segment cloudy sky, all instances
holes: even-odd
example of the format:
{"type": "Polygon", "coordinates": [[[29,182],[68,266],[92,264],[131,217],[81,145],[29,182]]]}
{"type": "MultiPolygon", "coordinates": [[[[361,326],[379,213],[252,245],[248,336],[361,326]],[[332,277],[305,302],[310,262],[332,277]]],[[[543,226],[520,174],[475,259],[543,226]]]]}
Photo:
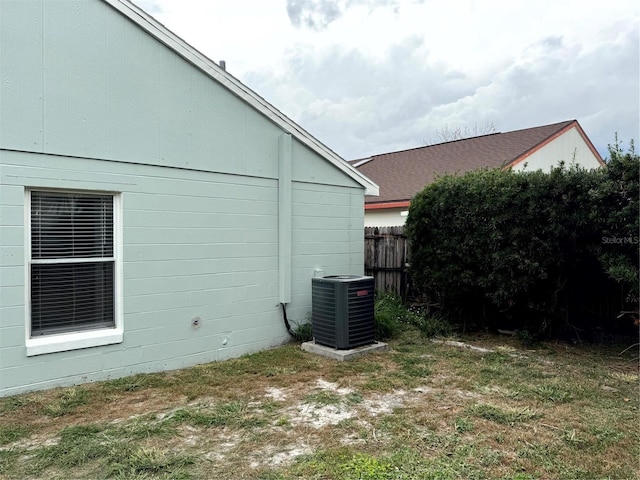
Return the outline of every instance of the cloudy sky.
{"type": "Polygon", "coordinates": [[[456,129],[509,131],[573,119],[577,119],[603,157],[607,155],[607,143],[612,143],[615,131],[626,144],[629,139],[640,140],[639,113],[639,50],[640,2],[633,0],[583,1],[579,0],[134,0],[140,7],[214,61],[225,60],[228,71],[347,160],[438,142],[442,131],[456,129]]]}

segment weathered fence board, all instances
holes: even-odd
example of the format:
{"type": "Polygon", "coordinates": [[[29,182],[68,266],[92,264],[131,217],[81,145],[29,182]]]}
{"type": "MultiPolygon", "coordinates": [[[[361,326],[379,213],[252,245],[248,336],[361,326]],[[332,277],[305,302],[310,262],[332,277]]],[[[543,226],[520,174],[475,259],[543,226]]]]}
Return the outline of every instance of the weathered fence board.
{"type": "Polygon", "coordinates": [[[409,287],[409,279],[407,271],[408,251],[408,244],[403,225],[395,227],[365,227],[365,274],[374,277],[376,292],[391,292],[406,299],[409,287]]]}

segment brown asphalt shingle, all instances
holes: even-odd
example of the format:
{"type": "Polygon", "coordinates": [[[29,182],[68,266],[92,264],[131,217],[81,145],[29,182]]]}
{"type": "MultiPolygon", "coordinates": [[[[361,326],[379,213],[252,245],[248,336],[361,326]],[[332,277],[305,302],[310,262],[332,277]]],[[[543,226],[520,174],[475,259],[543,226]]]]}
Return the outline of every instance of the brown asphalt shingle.
{"type": "Polygon", "coordinates": [[[503,133],[498,133],[464,139],[401,151],[375,155],[367,159],[351,161],[352,166],[364,162],[356,168],[380,186],[380,197],[366,197],[366,203],[370,204],[410,200],[413,196],[438,177],[444,174],[463,173],[485,167],[492,168],[507,166],[556,134],[576,121],[572,120],[559,123],[503,133]]]}

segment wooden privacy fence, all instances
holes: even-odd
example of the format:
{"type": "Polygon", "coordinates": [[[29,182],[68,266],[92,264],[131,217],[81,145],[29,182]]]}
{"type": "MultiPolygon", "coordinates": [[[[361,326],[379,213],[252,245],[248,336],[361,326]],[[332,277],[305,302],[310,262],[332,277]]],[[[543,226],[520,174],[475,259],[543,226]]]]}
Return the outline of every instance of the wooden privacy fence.
{"type": "Polygon", "coordinates": [[[408,254],[409,248],[403,225],[394,227],[365,227],[365,275],[373,276],[375,280],[375,289],[379,292],[389,292],[406,298],[409,291],[409,278],[407,270],[408,254]]]}

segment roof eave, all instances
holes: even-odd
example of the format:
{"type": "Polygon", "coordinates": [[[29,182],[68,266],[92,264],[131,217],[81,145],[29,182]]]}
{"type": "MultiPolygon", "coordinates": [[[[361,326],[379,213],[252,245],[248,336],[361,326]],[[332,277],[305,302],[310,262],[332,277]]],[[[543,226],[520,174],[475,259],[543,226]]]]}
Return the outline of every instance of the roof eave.
{"type": "Polygon", "coordinates": [[[366,195],[379,195],[379,189],[378,185],[356,170],[337,154],[319,141],[253,91],[220,67],[213,61],[183,40],[137,6],[126,0],[103,0],[146,31],[155,38],[178,54],[213,79],[223,85],[234,94],[260,112],[285,131],[292,134],[297,140],[324,158],[363,187],[366,195]]]}
{"type": "Polygon", "coordinates": [[[405,200],[401,201],[391,201],[375,203],[365,203],[365,210],[391,209],[394,208],[405,208],[410,206],[410,200],[405,200]]]}

